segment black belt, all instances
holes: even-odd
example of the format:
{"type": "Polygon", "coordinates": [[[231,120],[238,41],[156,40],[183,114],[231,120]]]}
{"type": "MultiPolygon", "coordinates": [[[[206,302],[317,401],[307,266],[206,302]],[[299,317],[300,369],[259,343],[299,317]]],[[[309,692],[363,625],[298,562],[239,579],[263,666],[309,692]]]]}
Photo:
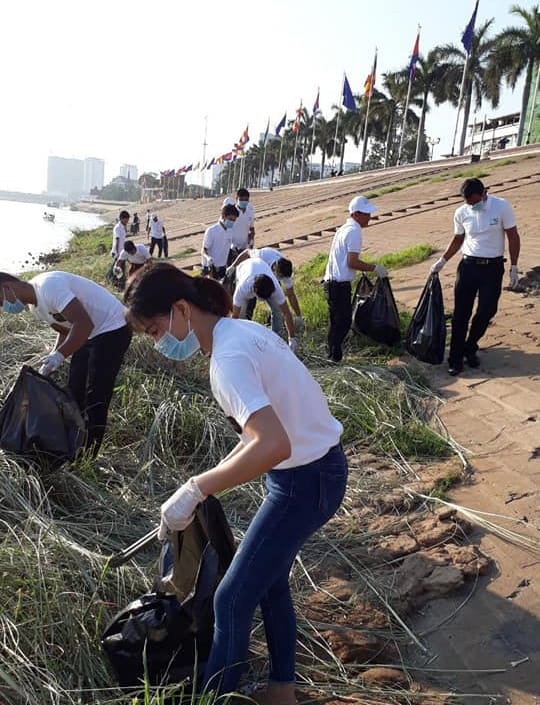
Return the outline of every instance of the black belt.
{"type": "Polygon", "coordinates": [[[323,283],[327,285],[340,286],[351,286],[351,281],[347,281],[327,280],[323,280],[323,283]]]}
{"type": "Polygon", "coordinates": [[[465,255],[463,255],[463,259],[469,262],[482,265],[498,264],[505,261],[503,256],[491,258],[483,258],[465,255]]]}

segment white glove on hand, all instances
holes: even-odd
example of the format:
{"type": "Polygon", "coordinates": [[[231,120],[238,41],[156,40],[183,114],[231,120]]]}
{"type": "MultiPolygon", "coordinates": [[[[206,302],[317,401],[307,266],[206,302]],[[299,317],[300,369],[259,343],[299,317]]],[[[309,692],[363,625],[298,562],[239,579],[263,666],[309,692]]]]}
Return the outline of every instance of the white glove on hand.
{"type": "Polygon", "coordinates": [[[377,277],[381,278],[385,278],[388,277],[388,273],[386,269],[383,265],[379,264],[376,264],[375,267],[374,271],[377,277]]]}
{"type": "Polygon", "coordinates": [[[61,366],[65,359],[65,357],[58,351],[49,354],[41,361],[41,365],[38,371],[42,375],[47,376],[54,372],[61,366]]]}
{"type": "Polygon", "coordinates": [[[295,338],[289,338],[289,343],[288,343],[290,350],[295,354],[298,348],[298,344],[295,338]]]}
{"type": "Polygon", "coordinates": [[[169,531],[180,531],[185,529],[193,520],[194,512],[198,504],[205,500],[206,496],[202,493],[194,478],[190,478],[187,482],[182,485],[161,507],[161,522],[158,533],[158,538],[162,540],[166,539],[169,531]]]}
{"type": "Polygon", "coordinates": [[[509,285],[511,289],[516,289],[519,285],[519,280],[518,265],[511,265],[509,271],[509,276],[510,280],[509,285]]]}
{"type": "Polygon", "coordinates": [[[447,261],[444,257],[440,257],[431,267],[430,270],[430,274],[434,274],[440,272],[447,263],[447,261]]]}
{"type": "Polygon", "coordinates": [[[304,330],[304,321],[302,316],[297,316],[294,318],[294,322],[295,330],[297,334],[301,334],[304,330]]]}
{"type": "Polygon", "coordinates": [[[120,266],[116,266],[113,268],[113,272],[114,276],[118,279],[121,279],[123,276],[123,271],[121,267],[120,266]]]}
{"type": "Polygon", "coordinates": [[[234,273],[235,269],[236,268],[232,265],[226,268],[226,276],[229,277],[234,273]]]}

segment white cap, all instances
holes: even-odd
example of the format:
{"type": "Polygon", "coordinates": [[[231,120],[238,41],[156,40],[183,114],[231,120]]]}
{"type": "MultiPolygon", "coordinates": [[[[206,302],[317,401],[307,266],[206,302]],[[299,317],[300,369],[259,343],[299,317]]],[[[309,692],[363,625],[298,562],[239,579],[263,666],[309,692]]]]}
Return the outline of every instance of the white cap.
{"type": "Polygon", "coordinates": [[[222,207],[224,207],[228,205],[235,205],[235,199],[231,197],[226,197],[223,202],[222,207]]]}
{"type": "Polygon", "coordinates": [[[364,196],[355,196],[350,202],[348,208],[350,214],[357,212],[368,214],[374,213],[378,208],[373,204],[364,196]]]}

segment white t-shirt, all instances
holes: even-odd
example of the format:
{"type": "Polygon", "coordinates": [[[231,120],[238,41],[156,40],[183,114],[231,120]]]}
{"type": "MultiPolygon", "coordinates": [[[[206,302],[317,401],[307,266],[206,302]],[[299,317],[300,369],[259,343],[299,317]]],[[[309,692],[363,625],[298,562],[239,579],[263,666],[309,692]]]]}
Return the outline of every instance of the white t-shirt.
{"type": "Polygon", "coordinates": [[[268,301],[280,306],[285,303],[285,297],[279,283],[268,265],[263,260],[255,258],[250,258],[240,263],[236,269],[236,285],[233,297],[233,305],[241,308],[244,303],[256,296],[253,289],[254,281],[258,275],[267,275],[272,279],[275,288],[268,301]]]}
{"type": "Polygon", "coordinates": [[[235,222],[235,224],[231,231],[232,237],[232,243],[234,247],[241,249],[246,249],[248,246],[249,236],[249,232],[253,224],[253,219],[247,207],[245,212],[239,209],[238,208],[239,215],[235,222]]]}
{"type": "Polygon", "coordinates": [[[150,236],[155,239],[159,239],[163,238],[163,222],[160,220],[155,221],[151,218],[150,225],[150,236]]]}
{"type": "MultiPolygon", "coordinates": [[[[279,250],[269,247],[264,247],[262,248],[255,248],[248,251],[250,257],[262,259],[263,261],[267,263],[270,268],[283,257],[279,250]]],[[[276,276],[283,285],[285,289],[289,289],[293,288],[293,276],[289,277],[278,277],[276,273],[276,276]]]]}
{"type": "Polygon", "coordinates": [[[104,333],[116,330],[126,325],[125,314],[125,308],[119,300],[103,287],[88,279],[69,273],[57,271],[53,271],[40,274],[28,281],[33,287],[36,295],[37,305],[29,307],[34,316],[50,325],[54,323],[68,329],[72,324],[61,317],[61,313],[73,299],[77,298],[87,312],[94,325],[89,340],[104,333]]]}
{"type": "Polygon", "coordinates": [[[149,251],[147,247],[143,244],[136,244],[136,252],[132,254],[128,253],[126,250],[122,250],[118,258],[121,261],[127,261],[133,264],[144,264],[150,257],[149,251]]]}
{"type": "Polygon", "coordinates": [[[359,224],[351,218],[348,218],[345,224],[337,230],[332,242],[324,277],[324,281],[335,281],[339,282],[352,281],[356,272],[347,265],[347,258],[349,252],[360,254],[362,247],[362,230],[359,224]]]}
{"type": "Polygon", "coordinates": [[[462,205],[454,213],[454,235],[465,235],[461,251],[465,255],[483,258],[493,258],[503,256],[505,247],[505,230],[515,226],[516,222],[511,205],[505,199],[488,195],[481,209],[473,210],[471,206],[467,204],[462,205]]]}
{"type": "Polygon", "coordinates": [[[126,237],[126,230],[124,224],[119,222],[113,227],[113,233],[111,253],[116,255],[117,251],[116,242],[117,238],[119,241],[118,248],[118,252],[121,252],[123,250],[124,244],[126,237]]]}
{"type": "Polygon", "coordinates": [[[228,230],[219,222],[208,228],[205,232],[203,239],[203,246],[207,251],[209,256],[213,261],[214,267],[221,267],[226,266],[229,252],[231,247],[232,239],[232,229],[228,230]]]}
{"type": "Polygon", "coordinates": [[[276,466],[276,470],[298,467],[323,457],[329,449],[338,444],[344,427],[330,413],[326,399],[320,387],[307,370],[279,336],[259,324],[249,321],[221,318],[214,328],[210,372],[211,389],[216,400],[246,445],[253,439],[242,431],[251,414],[267,406],[271,406],[287,433],[291,446],[291,456],[276,466]]]}

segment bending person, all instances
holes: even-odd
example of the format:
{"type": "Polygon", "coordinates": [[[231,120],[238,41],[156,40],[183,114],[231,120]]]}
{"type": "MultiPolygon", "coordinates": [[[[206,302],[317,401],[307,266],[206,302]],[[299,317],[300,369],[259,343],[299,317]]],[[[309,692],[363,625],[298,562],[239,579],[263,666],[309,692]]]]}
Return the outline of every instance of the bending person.
{"type": "Polygon", "coordinates": [[[73,274],[57,271],[41,273],[27,282],[5,273],[0,273],[0,295],[4,313],[20,313],[28,307],[36,318],[49,324],[58,334],[54,350],[43,359],[39,372],[48,376],[62,365],[66,358],[71,357],[68,386],[80,408],[87,418],[87,447],[94,457],[98,454],[103,438],[116,378],[131,340],[131,333],[126,323],[124,305],[106,289],[92,281],[73,274]]]}
{"type": "Polygon", "coordinates": [[[130,283],[126,295],[129,323],[154,339],[156,349],[171,360],[186,360],[199,350],[210,355],[210,382],[213,396],[239,435],[239,443],[218,465],[190,478],[161,507],[160,537],[164,539],[169,531],[181,531],[191,523],[196,505],[206,497],[266,475],[267,496],[254,517],[231,564],[214,597],[215,622],[214,637],[204,677],[204,688],[224,693],[236,690],[248,655],[251,624],[258,604],[262,610],[270,661],[268,700],[277,705],[294,705],[296,635],[296,619],[289,586],[289,574],[296,556],[306,540],[332,517],[340,505],[345,492],[348,466],[340,441],[342,426],[331,414],[321,389],[301,362],[289,350],[283,340],[264,327],[250,321],[229,319],[231,300],[224,288],[211,278],[189,276],[168,263],[158,263],[141,270],[130,283]]]}

